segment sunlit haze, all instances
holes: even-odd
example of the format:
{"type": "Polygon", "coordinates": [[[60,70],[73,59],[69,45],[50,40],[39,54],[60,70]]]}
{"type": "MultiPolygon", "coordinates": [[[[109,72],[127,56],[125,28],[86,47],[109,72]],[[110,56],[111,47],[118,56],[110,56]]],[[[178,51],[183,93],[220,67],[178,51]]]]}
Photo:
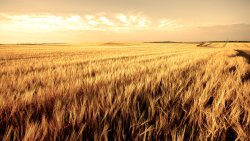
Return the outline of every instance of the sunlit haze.
{"type": "Polygon", "coordinates": [[[186,1],[182,0],[160,0],[156,1],[142,0],[70,0],[44,0],[42,1],[28,0],[23,1],[19,0],[0,0],[0,43],[30,43],[51,42],[70,43],[93,42],[107,42],[116,41],[124,42],[131,41],[135,42],[140,41],[192,41],[215,40],[250,40],[249,31],[250,33],[250,24],[249,9],[250,1],[246,0],[222,0],[218,1],[214,0],[207,1],[193,0],[186,1]]]}

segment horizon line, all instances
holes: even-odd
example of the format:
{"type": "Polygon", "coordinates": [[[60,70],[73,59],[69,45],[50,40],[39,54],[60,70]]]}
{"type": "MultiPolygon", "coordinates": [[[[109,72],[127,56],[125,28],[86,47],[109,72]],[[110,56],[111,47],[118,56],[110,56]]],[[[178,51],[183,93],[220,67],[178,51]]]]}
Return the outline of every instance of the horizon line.
{"type": "Polygon", "coordinates": [[[95,41],[84,42],[78,43],[74,42],[76,43],[59,42],[31,42],[15,43],[0,43],[0,45],[68,45],[73,44],[90,43],[192,43],[209,42],[250,42],[250,40],[209,40],[193,41],[172,41],[164,40],[166,41],[162,40],[164,41],[124,41],[126,42],[122,41],[99,41],[93,42],[95,41]]]}

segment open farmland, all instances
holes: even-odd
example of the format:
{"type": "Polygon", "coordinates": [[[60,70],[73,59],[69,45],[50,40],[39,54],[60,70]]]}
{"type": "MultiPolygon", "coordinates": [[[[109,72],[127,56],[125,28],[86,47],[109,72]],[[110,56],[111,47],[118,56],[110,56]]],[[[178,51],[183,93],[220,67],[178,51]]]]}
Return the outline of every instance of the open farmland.
{"type": "Polygon", "coordinates": [[[233,139],[248,140],[250,135],[250,62],[249,57],[250,43],[213,43],[206,46],[197,46],[197,44],[171,43],[141,43],[119,44],[108,43],[107,44],[71,45],[0,45],[0,140],[89,140],[175,140],[204,140],[209,139],[224,140],[233,139]]]}

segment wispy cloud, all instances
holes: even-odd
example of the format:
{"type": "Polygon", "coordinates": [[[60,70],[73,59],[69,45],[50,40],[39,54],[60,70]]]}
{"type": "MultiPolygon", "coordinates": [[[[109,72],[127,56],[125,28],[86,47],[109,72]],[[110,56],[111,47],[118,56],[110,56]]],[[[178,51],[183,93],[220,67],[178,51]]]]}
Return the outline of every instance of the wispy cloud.
{"type": "Polygon", "coordinates": [[[62,30],[87,30],[88,28],[87,23],[86,25],[83,21],[82,17],[78,15],[73,15],[68,17],[64,17],[52,15],[11,15],[1,14],[1,15],[9,20],[8,22],[5,22],[5,24],[12,25],[14,29],[19,30],[26,30],[34,32],[38,31],[40,32],[44,32],[62,30]]]}
{"type": "Polygon", "coordinates": [[[175,20],[163,19],[159,21],[158,28],[160,30],[174,30],[182,28],[188,28],[192,26],[189,24],[183,24],[179,21],[175,20]]]}
{"type": "Polygon", "coordinates": [[[58,16],[49,14],[33,15],[10,15],[3,13],[0,14],[0,20],[2,16],[2,18],[7,19],[7,22],[0,22],[0,26],[7,26],[3,24],[8,24],[8,28],[10,25],[12,29],[29,31],[34,32],[40,32],[59,31],[72,30],[101,31],[106,30],[104,31],[123,32],[127,32],[141,30],[169,30],[182,26],[174,21],[167,19],[161,19],[156,21],[158,22],[153,22],[153,20],[143,15],[139,14],[122,14],[124,13],[116,14],[107,14],[103,13],[95,14],[89,14],[82,16],[78,15],[62,16],[58,16]]]}
{"type": "Polygon", "coordinates": [[[0,32],[3,33],[11,32],[14,33],[18,32],[29,33],[45,33],[59,31],[75,31],[79,32],[90,31],[100,32],[104,31],[116,33],[133,33],[141,31],[148,32],[160,32],[165,34],[172,32],[176,33],[185,32],[205,32],[207,33],[211,31],[215,33],[221,31],[220,33],[228,31],[236,32],[245,30],[249,31],[249,25],[243,24],[234,24],[220,25],[216,26],[216,24],[212,25],[193,25],[181,20],[161,19],[153,19],[147,16],[141,14],[107,13],[99,13],[93,14],[79,15],[59,16],[50,14],[30,15],[11,15],[3,13],[0,13],[0,32]]]}

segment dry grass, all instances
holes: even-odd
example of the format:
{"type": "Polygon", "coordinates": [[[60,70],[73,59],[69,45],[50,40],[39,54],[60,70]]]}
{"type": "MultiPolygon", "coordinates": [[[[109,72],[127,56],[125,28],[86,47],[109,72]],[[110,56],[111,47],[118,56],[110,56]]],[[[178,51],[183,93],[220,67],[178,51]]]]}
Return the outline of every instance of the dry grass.
{"type": "Polygon", "coordinates": [[[242,56],[234,49],[243,50],[249,50],[249,44],[229,43],[217,43],[212,47],[199,47],[195,44],[179,44],[175,43],[159,44],[132,44],[127,46],[115,44],[98,46],[99,45],[63,46],[0,46],[0,140],[208,140],[225,140],[232,139],[249,140],[250,132],[250,66],[247,62],[246,56],[242,56]]]}

